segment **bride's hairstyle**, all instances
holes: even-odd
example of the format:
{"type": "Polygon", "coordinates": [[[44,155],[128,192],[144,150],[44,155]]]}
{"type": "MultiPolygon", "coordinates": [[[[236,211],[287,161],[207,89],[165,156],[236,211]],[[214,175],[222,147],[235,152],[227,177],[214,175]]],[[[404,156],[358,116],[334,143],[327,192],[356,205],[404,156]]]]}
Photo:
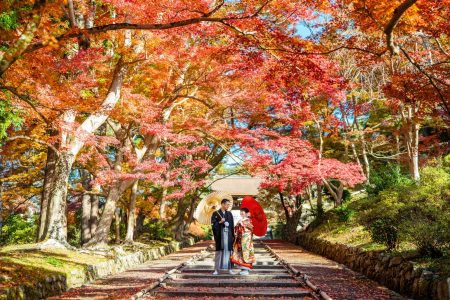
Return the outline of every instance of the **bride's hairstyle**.
{"type": "Polygon", "coordinates": [[[241,208],[241,211],[244,211],[245,213],[249,213],[249,212],[248,208],[241,208]]]}

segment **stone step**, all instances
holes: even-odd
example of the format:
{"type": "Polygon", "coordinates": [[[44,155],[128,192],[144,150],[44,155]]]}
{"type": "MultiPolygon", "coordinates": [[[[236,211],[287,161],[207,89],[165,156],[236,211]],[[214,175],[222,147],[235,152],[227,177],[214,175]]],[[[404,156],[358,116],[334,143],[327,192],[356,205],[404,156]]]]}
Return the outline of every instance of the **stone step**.
{"type": "Polygon", "coordinates": [[[244,289],[234,289],[226,292],[223,287],[219,288],[208,288],[207,290],[200,288],[199,289],[193,288],[179,287],[181,288],[161,288],[155,293],[158,299],[161,297],[256,297],[264,299],[274,297],[278,298],[285,297],[291,297],[297,299],[308,298],[312,296],[309,291],[303,288],[289,289],[284,289],[262,288],[252,289],[248,288],[244,289]]]}
{"type": "MultiPolygon", "coordinates": [[[[286,269],[281,265],[257,265],[259,264],[253,265],[253,267],[254,270],[265,269],[270,269],[279,270],[286,269]]],[[[214,264],[195,264],[191,265],[187,265],[184,269],[195,269],[200,268],[209,269],[214,268],[214,264]]],[[[236,268],[239,268],[239,266],[236,266],[236,268]]]]}
{"type": "Polygon", "coordinates": [[[217,278],[216,280],[201,280],[197,279],[175,280],[169,280],[166,282],[167,286],[184,287],[246,287],[250,288],[259,287],[279,287],[283,288],[292,287],[299,287],[303,286],[299,282],[292,279],[290,280],[247,280],[243,278],[241,280],[237,280],[217,278]]]}
{"type": "MultiPolygon", "coordinates": [[[[210,267],[206,269],[204,268],[184,268],[181,270],[183,274],[184,273],[211,273],[211,275],[214,271],[213,267],[210,267]]],[[[255,271],[255,273],[262,274],[288,274],[288,271],[285,269],[257,269],[257,271],[255,271]]],[[[254,271],[250,271],[251,273],[254,271]]]]}
{"type": "MultiPolygon", "coordinates": [[[[268,261],[277,262],[279,261],[271,257],[267,257],[255,256],[256,261],[268,261]]],[[[214,261],[214,257],[208,257],[208,258],[196,260],[199,261],[207,261],[212,262],[214,261]]]]}
{"type": "MultiPolygon", "coordinates": [[[[218,276],[210,274],[187,273],[177,273],[172,276],[175,278],[184,278],[189,279],[187,278],[194,279],[196,278],[201,279],[218,279],[216,278],[225,279],[243,279],[243,276],[239,275],[222,274],[218,276]]],[[[277,274],[279,275],[273,274],[275,275],[269,274],[264,274],[250,273],[250,275],[244,277],[247,279],[247,278],[260,280],[283,279],[292,279],[292,276],[288,274],[277,274]]]]}

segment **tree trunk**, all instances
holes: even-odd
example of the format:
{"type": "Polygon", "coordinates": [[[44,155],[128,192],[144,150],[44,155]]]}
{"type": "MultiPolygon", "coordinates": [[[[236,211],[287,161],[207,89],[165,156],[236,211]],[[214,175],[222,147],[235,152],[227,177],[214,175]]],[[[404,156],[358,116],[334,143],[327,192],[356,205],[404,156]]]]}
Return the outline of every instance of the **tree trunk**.
{"type": "MultiPolygon", "coordinates": [[[[297,228],[302,212],[302,206],[300,196],[296,196],[296,205],[291,205],[286,202],[283,194],[280,191],[279,194],[280,200],[285,213],[286,221],[286,225],[284,229],[284,238],[291,242],[295,242],[297,232],[297,228]]],[[[289,199],[291,197],[288,197],[288,201],[289,199]]]]}
{"type": "Polygon", "coordinates": [[[53,183],[55,164],[57,156],[56,152],[53,149],[49,148],[47,150],[47,157],[44,178],[43,188],[41,198],[39,228],[37,237],[37,241],[42,241],[45,237],[44,235],[47,222],[47,213],[51,187],[53,183]]]}
{"type": "Polygon", "coordinates": [[[165,220],[166,218],[166,210],[165,212],[167,202],[166,200],[167,190],[168,189],[164,188],[163,189],[160,202],[159,213],[161,220],[165,220]]]}
{"type": "Polygon", "coordinates": [[[344,187],[342,183],[340,181],[338,187],[336,187],[326,180],[324,178],[323,181],[322,181],[329,192],[331,194],[333,198],[335,203],[335,207],[341,204],[342,202],[343,191],[344,187]]]}
{"type": "Polygon", "coordinates": [[[323,215],[324,211],[323,206],[323,201],[322,192],[323,186],[320,184],[318,184],[317,187],[317,217],[320,219],[323,215]]]}
{"type": "Polygon", "coordinates": [[[119,199],[123,191],[121,191],[121,184],[117,183],[116,185],[112,186],[108,194],[100,219],[98,223],[96,232],[92,236],[91,240],[84,246],[88,247],[105,247],[107,246],[110,229],[115,212],[116,208],[116,203],[119,199]]]}
{"type": "Polygon", "coordinates": [[[298,210],[294,212],[291,216],[287,217],[286,225],[285,230],[285,238],[290,242],[294,242],[296,241],[297,233],[297,228],[301,217],[302,211],[301,206],[298,210]]]}
{"type": "Polygon", "coordinates": [[[357,152],[356,145],[352,142],[351,141],[351,146],[353,155],[356,162],[362,171],[362,169],[363,169],[357,152]]]}
{"type": "Polygon", "coordinates": [[[338,206],[342,204],[342,200],[343,194],[344,186],[341,181],[340,183],[339,181],[339,185],[337,189],[336,196],[337,194],[336,201],[336,206],[338,206]]]}
{"type": "Polygon", "coordinates": [[[418,182],[420,180],[419,165],[419,146],[418,148],[419,140],[419,133],[420,125],[416,123],[415,118],[416,110],[416,106],[409,106],[401,112],[403,120],[404,126],[403,132],[407,148],[409,169],[411,177],[418,182]]]}
{"type": "Polygon", "coordinates": [[[175,215],[174,220],[173,235],[175,240],[180,241],[181,241],[184,235],[184,228],[185,222],[184,218],[189,204],[190,203],[186,201],[182,201],[179,205],[178,207],[176,217],[175,215]]]}
{"type": "Polygon", "coordinates": [[[183,238],[189,231],[189,227],[194,220],[194,218],[195,206],[197,197],[192,197],[191,202],[189,208],[189,212],[187,220],[184,225],[183,238]]]}
{"type": "Polygon", "coordinates": [[[74,161],[74,156],[69,152],[60,152],[55,164],[52,183],[50,189],[46,221],[47,220],[44,232],[45,239],[54,239],[66,245],[67,243],[67,231],[66,208],[67,187],[71,169],[74,161]]]}
{"type": "Polygon", "coordinates": [[[367,146],[365,140],[363,136],[360,137],[360,138],[362,150],[362,154],[365,174],[366,178],[366,183],[370,183],[370,165],[367,153],[367,146]]]}
{"type": "Polygon", "coordinates": [[[135,237],[137,237],[141,234],[142,234],[144,226],[145,215],[141,212],[140,211],[136,219],[135,233],[135,237]]]}
{"type": "Polygon", "coordinates": [[[401,154],[401,149],[400,138],[398,134],[395,134],[396,145],[397,157],[396,159],[398,164],[402,163],[401,162],[401,157],[400,152],[401,154]]]}
{"type": "Polygon", "coordinates": [[[133,242],[134,238],[135,218],[135,212],[137,193],[139,181],[137,179],[133,184],[131,191],[129,207],[128,211],[127,230],[126,236],[125,239],[126,242],[133,242]]]}
{"type": "MultiPolygon", "coordinates": [[[[363,128],[362,130],[356,118],[354,121],[354,125],[355,125],[357,130],[360,132],[358,138],[361,145],[361,148],[363,160],[364,169],[362,169],[366,177],[366,183],[369,183],[370,179],[370,166],[367,151],[367,146],[364,134],[365,134],[365,132],[363,128]]],[[[358,164],[361,167],[360,163],[358,158],[358,164]]]]}
{"type": "Polygon", "coordinates": [[[411,137],[412,135],[411,144],[411,148],[410,167],[410,171],[411,175],[414,179],[414,180],[418,181],[420,180],[419,167],[419,126],[415,121],[412,121],[411,128],[411,137]]]}
{"type": "Polygon", "coordinates": [[[85,193],[82,197],[82,207],[81,228],[81,244],[83,245],[89,241],[91,237],[91,223],[90,225],[91,219],[91,197],[89,194],[85,193]]]}
{"type": "Polygon", "coordinates": [[[119,244],[121,239],[120,238],[120,223],[121,221],[120,208],[116,208],[115,211],[114,215],[115,225],[115,243],[118,244],[119,244]]]}
{"type": "Polygon", "coordinates": [[[91,202],[90,221],[90,230],[91,238],[95,233],[97,228],[98,218],[99,203],[98,196],[93,195],[92,194],[90,198],[91,202]]]}

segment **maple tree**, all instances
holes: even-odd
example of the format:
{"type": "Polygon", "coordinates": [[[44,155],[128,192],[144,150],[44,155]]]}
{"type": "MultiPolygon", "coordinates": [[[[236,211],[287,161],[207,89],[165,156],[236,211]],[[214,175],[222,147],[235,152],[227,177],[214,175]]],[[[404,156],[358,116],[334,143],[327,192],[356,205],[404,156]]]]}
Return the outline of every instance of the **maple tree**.
{"type": "Polygon", "coordinates": [[[393,159],[408,166],[412,177],[419,181],[420,154],[439,155],[445,151],[439,136],[445,129],[449,119],[448,25],[442,17],[448,12],[448,1],[303,1],[283,0],[195,1],[147,1],[137,4],[133,1],[109,0],[100,2],[88,0],[48,1],[44,0],[2,1],[0,19],[0,138],[2,142],[2,216],[22,202],[30,206],[30,199],[41,202],[38,241],[55,240],[67,244],[67,203],[78,203],[81,208],[82,244],[90,248],[106,245],[114,219],[117,240],[120,223],[126,215],[126,242],[134,241],[136,227],[143,227],[143,212],[155,214],[169,223],[176,238],[182,238],[193,220],[193,209],[204,189],[204,180],[236,149],[240,149],[243,169],[266,178],[263,187],[278,194],[291,230],[296,229],[304,200],[314,192],[321,196],[324,187],[337,205],[341,204],[344,187],[370,181],[371,168],[381,161],[393,159]],[[436,133],[431,136],[420,134],[423,126],[431,126],[436,133]],[[310,27],[310,37],[298,31],[301,22],[310,27]],[[33,166],[29,173],[24,166],[33,166]]]}

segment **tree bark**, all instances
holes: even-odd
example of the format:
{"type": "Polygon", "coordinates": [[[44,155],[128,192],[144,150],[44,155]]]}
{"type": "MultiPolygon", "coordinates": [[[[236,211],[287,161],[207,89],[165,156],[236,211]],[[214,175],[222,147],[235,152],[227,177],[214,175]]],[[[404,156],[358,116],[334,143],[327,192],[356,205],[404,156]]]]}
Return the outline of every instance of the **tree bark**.
{"type": "Polygon", "coordinates": [[[179,205],[178,207],[176,216],[174,218],[174,227],[173,229],[174,239],[178,241],[182,240],[184,233],[184,220],[185,214],[190,203],[186,201],[182,201],[179,205]]]}
{"type": "Polygon", "coordinates": [[[137,237],[141,234],[142,234],[144,226],[145,215],[144,215],[141,210],[138,215],[136,219],[135,233],[135,237],[137,237]]]}
{"type": "Polygon", "coordinates": [[[128,212],[127,229],[127,231],[125,239],[126,242],[133,242],[134,240],[134,235],[135,221],[136,217],[135,216],[135,212],[137,193],[139,181],[137,179],[133,184],[133,185],[131,189],[130,200],[128,212]]]}
{"type": "Polygon", "coordinates": [[[91,201],[90,220],[90,230],[91,238],[93,234],[94,235],[97,229],[98,217],[99,203],[98,196],[94,195],[91,195],[90,199],[91,201]]]}
{"type": "Polygon", "coordinates": [[[99,248],[107,246],[110,229],[115,212],[116,208],[116,204],[122,194],[126,189],[123,184],[117,183],[110,189],[99,221],[97,227],[95,234],[93,234],[91,240],[85,244],[85,247],[99,247],[99,248]]]}
{"type": "Polygon", "coordinates": [[[120,223],[121,221],[120,208],[116,208],[115,211],[114,215],[115,225],[115,243],[118,244],[119,244],[121,239],[120,236],[120,223]]]}
{"type": "Polygon", "coordinates": [[[295,205],[291,205],[287,203],[283,194],[283,193],[279,192],[279,195],[282,206],[285,213],[286,223],[284,230],[284,236],[287,240],[291,242],[295,242],[297,232],[297,228],[302,212],[302,205],[301,200],[297,197],[301,197],[298,195],[296,198],[295,205]]]}
{"type": "Polygon", "coordinates": [[[296,240],[297,232],[297,228],[301,217],[302,211],[301,207],[300,207],[289,217],[287,218],[285,230],[285,236],[288,241],[294,243],[296,240]]]}
{"type": "Polygon", "coordinates": [[[161,220],[165,220],[166,218],[166,206],[167,202],[166,200],[167,190],[168,189],[164,188],[163,189],[160,202],[159,213],[161,220]]]}
{"type": "Polygon", "coordinates": [[[336,205],[338,206],[342,204],[342,200],[343,194],[344,186],[341,181],[340,183],[339,181],[339,187],[338,185],[336,194],[337,196],[336,201],[336,205]]]}
{"type": "Polygon", "coordinates": [[[81,244],[83,245],[89,241],[91,237],[91,228],[90,224],[91,220],[91,195],[90,195],[86,193],[82,196],[82,207],[81,228],[81,244]]]}
{"type": "Polygon", "coordinates": [[[44,178],[43,188],[41,198],[39,228],[37,237],[37,241],[42,241],[45,237],[44,235],[47,222],[48,203],[49,203],[50,192],[54,177],[55,166],[57,155],[53,149],[49,148],[47,150],[47,157],[44,178]]]}
{"type": "Polygon", "coordinates": [[[419,167],[419,126],[413,119],[411,122],[411,145],[410,143],[411,148],[410,167],[410,171],[411,175],[414,179],[414,180],[418,181],[420,180],[419,167]]]}
{"type": "Polygon", "coordinates": [[[66,208],[67,185],[71,169],[75,158],[70,152],[61,152],[56,160],[52,183],[50,189],[45,230],[44,231],[44,239],[55,239],[63,244],[67,244],[67,231],[66,208]]]}
{"type": "Polygon", "coordinates": [[[318,184],[317,187],[317,217],[320,218],[322,217],[324,212],[323,207],[323,201],[322,192],[323,186],[320,184],[318,184]]]}
{"type": "Polygon", "coordinates": [[[418,181],[420,180],[419,165],[419,132],[420,126],[415,120],[415,115],[417,111],[417,104],[409,105],[401,111],[403,122],[403,133],[407,148],[409,170],[411,176],[414,180],[418,181]]]}
{"type": "Polygon", "coordinates": [[[341,204],[342,202],[343,191],[344,187],[342,183],[340,181],[338,187],[336,187],[326,180],[324,178],[323,181],[322,181],[329,192],[332,196],[335,202],[335,207],[341,204]]]}

